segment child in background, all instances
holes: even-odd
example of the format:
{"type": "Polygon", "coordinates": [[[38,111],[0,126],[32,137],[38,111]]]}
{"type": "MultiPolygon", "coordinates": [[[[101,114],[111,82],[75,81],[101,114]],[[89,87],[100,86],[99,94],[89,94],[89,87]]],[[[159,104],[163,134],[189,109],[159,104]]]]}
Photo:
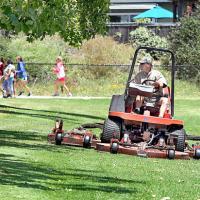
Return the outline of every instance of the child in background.
{"type": "Polygon", "coordinates": [[[3,98],[13,97],[14,93],[14,87],[13,82],[14,84],[15,67],[13,64],[13,62],[9,59],[7,62],[7,66],[4,70],[4,79],[5,79],[3,83],[3,87],[6,91],[6,96],[5,93],[3,97],[5,97],[3,98]]]}
{"type": "Polygon", "coordinates": [[[18,96],[22,95],[24,91],[22,90],[25,89],[26,89],[28,93],[27,97],[28,96],[31,96],[32,94],[28,86],[27,85],[27,74],[25,68],[25,64],[21,56],[17,56],[16,58],[17,64],[17,72],[16,70],[17,78],[17,83],[16,81],[17,88],[20,88],[20,92],[19,92],[18,96]]]}
{"type": "Polygon", "coordinates": [[[58,56],[56,60],[56,64],[54,68],[53,67],[53,72],[56,74],[57,78],[54,85],[54,95],[52,96],[59,96],[58,90],[59,86],[63,86],[63,88],[67,91],[67,95],[70,96],[72,96],[72,94],[66,85],[65,82],[66,77],[65,76],[65,69],[62,61],[62,57],[58,56]]]}

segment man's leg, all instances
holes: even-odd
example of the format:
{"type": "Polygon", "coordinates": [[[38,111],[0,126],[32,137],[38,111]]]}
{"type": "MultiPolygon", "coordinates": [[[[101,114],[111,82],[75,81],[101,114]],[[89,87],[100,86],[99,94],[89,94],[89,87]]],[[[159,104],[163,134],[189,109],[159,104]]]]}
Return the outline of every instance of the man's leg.
{"type": "Polygon", "coordinates": [[[144,97],[138,95],[136,98],[136,108],[140,108],[142,106],[144,99],[144,97]]]}
{"type": "Polygon", "coordinates": [[[144,97],[138,95],[137,97],[136,95],[136,98],[135,102],[136,100],[135,108],[135,112],[139,114],[140,113],[140,109],[143,103],[144,99],[144,97]]]}
{"type": "Polygon", "coordinates": [[[167,109],[168,103],[168,98],[165,97],[161,97],[160,101],[161,105],[159,113],[159,117],[163,118],[164,114],[167,109]]]}

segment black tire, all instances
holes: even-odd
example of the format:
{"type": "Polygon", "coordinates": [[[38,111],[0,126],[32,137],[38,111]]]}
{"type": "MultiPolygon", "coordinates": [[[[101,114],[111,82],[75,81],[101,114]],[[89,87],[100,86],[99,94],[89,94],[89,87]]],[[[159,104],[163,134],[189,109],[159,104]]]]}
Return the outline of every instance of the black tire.
{"type": "Polygon", "coordinates": [[[112,98],[109,110],[111,112],[125,112],[125,104],[124,95],[113,95],[112,98]]]}
{"type": "Polygon", "coordinates": [[[84,138],[83,145],[84,148],[88,148],[91,147],[91,137],[88,135],[87,134],[84,138]]]}
{"type": "Polygon", "coordinates": [[[199,149],[195,149],[194,159],[195,158],[196,159],[200,159],[200,149],[198,148],[199,149]]]}
{"type": "Polygon", "coordinates": [[[120,122],[116,120],[106,119],[104,123],[103,130],[101,137],[101,141],[107,143],[109,143],[112,138],[120,139],[121,126],[120,122]]]}
{"type": "Polygon", "coordinates": [[[177,130],[173,132],[174,133],[172,134],[177,136],[175,146],[175,150],[182,152],[184,152],[185,146],[185,139],[186,137],[185,130],[183,129],[179,130],[177,130]]]}
{"type": "Polygon", "coordinates": [[[57,145],[61,145],[62,141],[62,134],[61,133],[57,133],[55,139],[55,144],[57,145]]]}
{"type": "Polygon", "coordinates": [[[110,151],[112,154],[117,154],[119,146],[119,144],[115,142],[114,142],[111,144],[110,151]]]}
{"type": "Polygon", "coordinates": [[[175,157],[175,151],[173,149],[169,149],[167,153],[168,160],[169,159],[174,159],[175,157]]]}

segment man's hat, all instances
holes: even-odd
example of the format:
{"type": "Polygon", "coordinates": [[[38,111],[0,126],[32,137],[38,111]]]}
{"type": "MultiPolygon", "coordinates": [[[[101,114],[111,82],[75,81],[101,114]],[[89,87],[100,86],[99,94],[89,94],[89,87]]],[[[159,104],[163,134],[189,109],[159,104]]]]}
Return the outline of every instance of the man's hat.
{"type": "Polygon", "coordinates": [[[152,66],[152,59],[149,57],[144,57],[140,62],[140,64],[151,64],[152,66]]]}

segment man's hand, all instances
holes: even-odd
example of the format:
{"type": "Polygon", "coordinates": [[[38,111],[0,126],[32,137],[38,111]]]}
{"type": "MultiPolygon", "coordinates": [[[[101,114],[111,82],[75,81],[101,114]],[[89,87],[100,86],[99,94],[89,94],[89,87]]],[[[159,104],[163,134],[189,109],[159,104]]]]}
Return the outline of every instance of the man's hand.
{"type": "Polygon", "coordinates": [[[159,89],[161,86],[159,82],[154,82],[153,85],[155,88],[159,89]]]}

